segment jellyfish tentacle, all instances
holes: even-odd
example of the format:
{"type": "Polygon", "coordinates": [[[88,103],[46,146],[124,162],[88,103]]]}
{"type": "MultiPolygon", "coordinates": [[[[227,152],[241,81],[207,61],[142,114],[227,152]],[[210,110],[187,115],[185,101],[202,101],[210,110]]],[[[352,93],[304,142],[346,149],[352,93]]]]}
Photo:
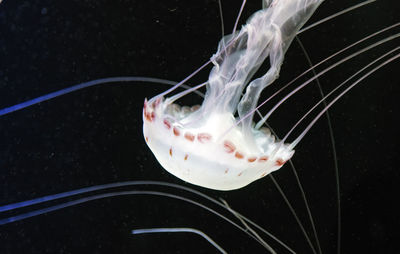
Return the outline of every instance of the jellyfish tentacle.
{"type": "Polygon", "coordinates": [[[378,0],[366,0],[366,1],[353,5],[345,9],[335,13],[318,21],[300,29],[297,34],[300,34],[308,30],[337,17],[344,14],[354,10],[372,3],[378,0]]]}
{"type": "MultiPolygon", "coordinates": [[[[126,191],[122,191],[110,192],[100,194],[96,194],[87,197],[81,198],[63,203],[40,209],[35,210],[14,216],[8,217],[0,220],[0,225],[4,225],[10,223],[18,221],[42,214],[59,210],[64,208],[73,206],[91,201],[100,199],[113,197],[117,196],[140,195],[148,195],[165,197],[183,201],[197,206],[204,209],[217,216],[229,223],[249,236],[259,243],[265,248],[264,244],[259,241],[259,239],[238,224],[222,214],[211,208],[203,204],[189,198],[167,192],[157,191],[130,190],[126,191]]],[[[270,233],[267,233],[275,240],[291,252],[294,253],[289,247],[270,233]]],[[[266,250],[273,250],[270,246],[266,250]]],[[[274,250],[270,253],[276,253],[274,250]]],[[[188,188],[182,187],[183,190],[188,188]]],[[[221,203],[220,206],[224,207],[221,203]]],[[[206,196],[203,193],[202,196],[206,196]]],[[[168,185],[165,183],[166,187],[168,185]]],[[[171,186],[174,184],[170,184],[171,186]]],[[[264,233],[267,231],[263,231],[264,233]]]]}
{"type": "MultiPolygon", "coordinates": [[[[233,35],[236,31],[237,26],[239,22],[239,20],[244,9],[246,2],[246,0],[243,0],[242,3],[241,8],[240,6],[239,12],[235,21],[234,27],[233,28],[232,33],[233,35]]],[[[265,8],[264,6],[263,4],[263,8],[265,8]]],[[[263,3],[264,5],[264,2],[263,3]]]]}
{"type": "MultiPolygon", "coordinates": [[[[1,109],[0,110],[0,116],[1,116],[32,106],[42,102],[44,102],[60,96],[61,96],[86,88],[94,86],[108,83],[127,82],[148,82],[164,84],[175,86],[178,82],[169,80],[150,77],[128,76],[124,77],[122,76],[120,77],[115,77],[103,78],[81,83],[43,95],[27,101],[23,102],[1,109]]],[[[201,96],[204,95],[198,91],[193,90],[201,96]]],[[[182,85],[182,87],[189,89],[191,87],[185,86],[187,85],[182,85]]]]}
{"type": "MultiPolygon", "coordinates": [[[[260,103],[258,105],[255,109],[255,111],[257,110],[264,105],[273,98],[279,94],[289,86],[291,85],[300,78],[322,64],[326,62],[334,57],[339,55],[339,54],[343,53],[359,44],[380,34],[400,26],[400,23],[396,23],[394,24],[379,30],[376,32],[364,37],[361,39],[351,44],[323,59],[319,62],[315,64],[311,67],[306,70],[286,84],[269,97],[260,103]]],[[[235,125],[236,126],[240,124],[246,119],[252,115],[253,111],[251,111],[245,115],[238,120],[235,125]]],[[[255,129],[260,129],[266,121],[265,116],[260,118],[262,119],[255,125],[255,129]]]]}
{"type": "Polygon", "coordinates": [[[352,88],[358,84],[363,80],[381,68],[399,58],[400,58],[400,54],[397,54],[379,65],[368,72],[354,82],[336,97],[318,114],[304,130],[290,145],[290,147],[295,147],[300,141],[307,133],[316,122],[333,104],[344,95],[349,92],[352,88]]]}
{"type": "Polygon", "coordinates": [[[398,33],[391,36],[387,37],[361,49],[353,53],[348,56],[343,58],[335,63],[326,68],[320,72],[315,76],[309,79],[294,89],[273,106],[265,116],[257,123],[255,128],[257,129],[261,127],[265,122],[276,110],[281,105],[292,96],[295,94],[314,80],[319,77],[343,63],[359,55],[380,45],[400,37],[400,33],[398,33]]]}
{"type": "MultiPolygon", "coordinates": [[[[352,79],[365,70],[384,58],[397,51],[400,50],[400,46],[393,49],[392,49],[378,57],[361,68],[341,83],[338,85],[327,94],[313,106],[298,120],[288,132],[282,140],[283,141],[285,141],[298,125],[312,112],[317,108],[317,106],[324,102],[329,97],[336,91],[346,84],[352,79]]],[[[325,108],[327,105],[323,107],[325,108]]]]}
{"type": "MultiPolygon", "coordinates": [[[[230,212],[230,213],[234,212],[235,216],[239,216],[248,223],[250,224],[278,243],[292,253],[295,253],[290,247],[264,228],[232,208],[228,209],[223,203],[201,192],[186,186],[166,182],[154,181],[125,181],[87,187],[70,191],[60,193],[37,198],[8,205],[0,206],[0,212],[9,211],[28,206],[40,204],[49,201],[54,201],[63,198],[71,197],[79,194],[83,194],[95,191],[106,190],[119,187],[138,186],[145,185],[166,187],[184,191],[190,193],[194,194],[230,212]],[[4,209],[6,208],[13,208],[11,209],[4,209]]],[[[31,213],[29,217],[26,213],[19,215],[22,217],[10,219],[11,217],[0,220],[0,226],[14,221],[21,220],[34,216],[42,214],[50,211],[38,210],[34,213],[31,213]]],[[[211,207],[209,211],[215,211],[211,207]]],[[[185,198],[185,201],[190,199],[185,198]]],[[[87,198],[86,202],[90,201],[87,198]]],[[[60,206],[59,209],[64,208],[60,206]]],[[[56,208],[51,211],[57,210],[56,208]]],[[[199,203],[203,206],[206,207],[206,206],[199,203]]],[[[74,204],[70,204],[70,206],[74,204]]]]}
{"type": "Polygon", "coordinates": [[[200,230],[199,229],[191,228],[148,228],[144,229],[135,229],[130,232],[135,235],[139,234],[158,233],[169,233],[182,232],[186,232],[193,233],[199,235],[209,242],[212,245],[218,250],[222,253],[224,254],[228,253],[226,251],[206,234],[200,230]]]}
{"type": "Polygon", "coordinates": [[[196,91],[202,87],[208,84],[206,83],[208,82],[204,82],[198,85],[187,89],[179,93],[167,98],[165,102],[167,104],[171,104],[177,100],[195,91],[196,91]]]}

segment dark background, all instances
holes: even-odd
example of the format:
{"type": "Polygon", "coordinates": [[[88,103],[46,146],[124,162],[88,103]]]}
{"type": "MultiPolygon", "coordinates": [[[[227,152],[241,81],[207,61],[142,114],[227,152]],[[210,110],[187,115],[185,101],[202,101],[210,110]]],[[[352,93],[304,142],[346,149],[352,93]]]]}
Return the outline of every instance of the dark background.
{"type": "MultiPolygon", "coordinates": [[[[221,35],[217,1],[121,1],[18,1],[4,0],[0,5],[0,109],[78,83],[104,77],[119,76],[147,76],[179,81],[209,59],[214,52],[221,35]]],[[[213,197],[225,199],[231,206],[271,232],[298,253],[312,253],[293,217],[273,183],[268,176],[240,190],[225,192],[214,191],[187,184],[171,175],[160,167],[143,140],[141,113],[143,101],[165,90],[167,86],[150,83],[101,84],[4,116],[0,117],[0,204],[6,204],[88,186],[119,181],[154,180],[175,183],[193,188],[213,197]]],[[[207,211],[191,204],[170,198],[140,195],[101,199],[0,227],[0,253],[212,253],[216,251],[205,240],[193,234],[178,233],[131,236],[130,231],[135,228],[166,227],[192,227],[202,230],[230,253],[260,253],[267,252],[258,243],[231,225],[207,211]]],[[[374,74],[341,99],[330,111],[337,151],[341,184],[343,253],[395,253],[400,252],[395,235],[400,225],[397,206],[399,190],[398,127],[399,63],[398,59],[374,74]]],[[[310,203],[323,253],[336,253],[336,199],[332,147],[326,121],[323,117],[297,147],[293,160],[310,203]]],[[[299,36],[314,63],[355,41],[398,21],[399,5],[396,1],[379,1],[330,21],[299,36]]],[[[272,115],[270,123],[280,136],[284,135],[301,115],[319,98],[317,87],[313,84],[272,115]]],[[[340,68],[336,68],[320,80],[324,90],[328,91],[373,59],[398,45],[396,40],[366,53],[340,68]]],[[[291,169],[288,164],[273,174],[292,203],[307,231],[311,233],[310,223],[291,169]]],[[[286,83],[306,69],[308,65],[298,44],[294,42],[288,52],[276,88],[286,83]]],[[[327,1],[319,7],[309,24],[350,6],[349,1],[327,1]]],[[[242,1],[222,1],[226,32],[230,32],[242,1]]],[[[214,205],[186,192],[152,186],[134,186],[117,190],[158,190],[188,197],[217,209],[214,205]]],[[[260,1],[248,1],[241,23],[261,6],[260,1]]],[[[209,68],[195,77],[190,84],[196,84],[207,79],[209,68]]],[[[288,252],[265,235],[261,234],[280,253],[288,252]]],[[[200,99],[192,95],[182,103],[198,103],[200,99]]],[[[383,34],[380,39],[399,32],[395,29],[383,34]]],[[[369,41],[356,48],[361,48],[373,43],[369,41]]],[[[227,211],[217,210],[233,219],[227,211]]],[[[265,114],[271,104],[261,110],[265,114]]],[[[0,214],[5,218],[14,213],[0,214]]],[[[271,92],[265,91],[263,99],[271,92]]]]}

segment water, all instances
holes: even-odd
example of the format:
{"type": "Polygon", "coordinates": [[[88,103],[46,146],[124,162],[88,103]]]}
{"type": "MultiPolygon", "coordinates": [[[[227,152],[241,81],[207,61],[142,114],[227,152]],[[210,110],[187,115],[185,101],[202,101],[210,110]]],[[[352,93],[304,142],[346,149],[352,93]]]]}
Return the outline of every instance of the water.
{"type": "MultiPolygon", "coordinates": [[[[170,1],[122,2],[114,1],[112,5],[97,1],[63,3],[56,6],[49,1],[32,1],[21,3],[6,1],[0,7],[1,38],[0,83],[0,102],[3,107],[77,83],[102,77],[136,75],[180,80],[207,60],[215,50],[220,36],[217,2],[212,1],[193,3],[170,1]]],[[[141,132],[142,125],[141,112],[144,96],[150,97],[166,89],[165,85],[139,83],[103,85],[71,94],[0,118],[0,135],[1,204],[9,203],[97,184],[131,180],[157,180],[185,184],[161,168],[145,145],[141,132]]],[[[259,252],[265,251],[255,241],[220,219],[199,208],[181,201],[149,196],[132,196],[100,200],[0,227],[0,253],[20,253],[24,250],[30,253],[152,253],[156,251],[165,253],[190,252],[208,253],[214,251],[202,238],[187,234],[132,236],[129,232],[134,228],[183,226],[201,229],[230,253],[259,252]]],[[[343,253],[366,252],[392,253],[398,250],[393,235],[399,224],[396,206],[398,174],[396,152],[398,137],[395,118],[398,114],[397,97],[399,80],[395,72],[399,65],[397,61],[373,75],[336,104],[331,111],[340,168],[343,206],[343,253]]],[[[315,220],[323,253],[335,253],[336,225],[335,185],[332,152],[326,120],[322,119],[299,145],[293,159],[308,197],[315,220]]],[[[239,190],[230,192],[218,192],[187,185],[215,197],[222,197],[233,207],[269,230],[299,253],[312,253],[293,217],[270,179],[265,178],[239,190]]],[[[301,35],[301,39],[314,62],[369,34],[396,22],[396,3],[380,1],[329,22],[301,35]]],[[[305,102],[318,99],[314,85],[275,114],[270,121],[281,137],[300,116],[305,102]]],[[[323,88],[331,88],[377,56],[398,45],[398,40],[366,54],[321,80],[323,88]]],[[[274,175],[292,202],[307,230],[311,232],[304,207],[290,167],[285,166],[274,175]]],[[[278,85],[290,80],[308,66],[296,42],[287,53],[278,85]]],[[[349,6],[343,1],[328,1],[319,7],[312,22],[349,6]]],[[[227,32],[232,27],[240,2],[224,9],[227,32]]],[[[259,1],[250,1],[245,12],[246,17],[259,8],[259,1]]],[[[203,71],[193,82],[204,81],[208,74],[203,71]]],[[[273,243],[280,253],[287,252],[273,243]]]]}

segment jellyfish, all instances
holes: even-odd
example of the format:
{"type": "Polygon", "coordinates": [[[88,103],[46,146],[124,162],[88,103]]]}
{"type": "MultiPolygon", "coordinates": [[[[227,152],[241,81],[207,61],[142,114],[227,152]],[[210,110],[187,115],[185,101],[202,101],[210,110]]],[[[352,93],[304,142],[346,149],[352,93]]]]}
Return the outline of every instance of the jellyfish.
{"type": "MultiPolygon", "coordinates": [[[[218,192],[187,184],[161,168],[142,139],[142,104],[144,97],[151,97],[166,90],[169,86],[153,83],[119,83],[89,88],[1,117],[1,158],[2,182],[1,203],[6,204],[114,181],[139,180],[159,180],[186,186],[227,201],[231,208],[247,216],[285,242],[297,253],[313,253],[272,179],[272,175],[291,201],[314,245],[314,239],[302,198],[288,161],[279,171],[236,191],[218,192]]],[[[122,6],[117,1],[112,8],[88,2],[58,8],[32,2],[27,6],[18,8],[26,15],[17,15],[5,8],[20,5],[12,1],[3,1],[1,20],[7,24],[1,40],[8,49],[3,59],[1,91],[2,108],[82,81],[123,74],[152,76],[180,80],[215,53],[216,44],[221,36],[217,2],[202,3],[164,2],[151,8],[122,6]],[[15,51],[26,52],[25,57],[16,58],[15,51]],[[17,38],[11,46],[8,38],[17,38]],[[151,24],[142,31],[144,22],[151,24]],[[41,14],[45,6],[48,13],[41,14]]],[[[5,253],[17,253],[28,249],[34,252],[83,252],[151,252],[162,248],[167,252],[187,251],[214,252],[214,248],[201,238],[191,234],[131,235],[133,229],[163,227],[193,227],[203,231],[230,253],[250,251],[258,254],[266,251],[258,242],[205,210],[182,201],[147,195],[100,199],[6,225],[0,226],[1,246],[5,253]]],[[[384,246],[390,250],[396,250],[388,235],[388,220],[396,226],[395,211],[387,213],[396,192],[386,177],[396,179],[394,160],[396,124],[386,125],[396,113],[395,100],[397,79],[387,74],[396,71],[396,64],[391,64],[372,75],[330,109],[339,159],[343,213],[342,252],[374,250],[384,246]]],[[[329,135],[325,120],[321,118],[296,148],[296,154],[292,157],[308,198],[323,252],[335,252],[336,210],[334,175],[329,135]]],[[[299,34],[313,64],[352,43],[394,23],[396,18],[394,5],[378,1],[299,34]]],[[[281,139],[304,112],[303,104],[314,105],[321,97],[314,83],[302,93],[298,93],[268,120],[281,139]]],[[[383,51],[369,51],[342,68],[338,67],[321,79],[321,86],[328,91],[363,66],[391,48],[392,44],[383,44],[383,51]]],[[[299,45],[294,41],[286,53],[279,78],[270,88],[279,88],[309,67],[299,45]]],[[[352,5],[345,2],[324,2],[311,17],[310,24],[352,5]]],[[[230,31],[241,4],[237,2],[234,8],[224,8],[224,19],[230,31]]],[[[260,8],[259,2],[247,1],[242,17],[248,17],[260,8]]],[[[192,105],[202,103],[198,93],[182,97],[182,104],[192,105]]],[[[279,253],[290,252],[263,234],[259,233],[279,253]]],[[[209,69],[186,84],[195,84],[207,80],[209,69]]],[[[128,190],[155,190],[152,186],[137,187],[128,190]]],[[[260,97],[260,103],[270,95],[266,90],[260,97]]],[[[264,116],[270,106],[258,108],[264,116]]],[[[395,34],[397,30],[389,30],[382,37],[395,34]]],[[[358,50],[372,43],[367,41],[358,50]]],[[[14,215],[6,212],[1,218],[14,215]]]]}
{"type": "Polygon", "coordinates": [[[218,190],[230,190],[240,188],[279,169],[295,153],[290,146],[276,141],[269,129],[253,128],[253,117],[261,92],[277,78],[286,51],[297,33],[322,1],[265,1],[267,7],[255,13],[240,30],[223,38],[219,45],[217,53],[211,59],[214,65],[207,82],[207,90],[204,101],[199,108],[179,109],[173,102],[187,92],[183,92],[165,100],[161,94],[144,103],[143,118],[144,122],[143,130],[146,141],[158,160],[165,169],[180,178],[194,184],[218,190]],[[252,77],[267,57],[271,66],[263,76],[251,81],[252,77]],[[238,119],[233,116],[237,111],[238,119]],[[242,90],[246,89],[242,97],[242,90]]]}

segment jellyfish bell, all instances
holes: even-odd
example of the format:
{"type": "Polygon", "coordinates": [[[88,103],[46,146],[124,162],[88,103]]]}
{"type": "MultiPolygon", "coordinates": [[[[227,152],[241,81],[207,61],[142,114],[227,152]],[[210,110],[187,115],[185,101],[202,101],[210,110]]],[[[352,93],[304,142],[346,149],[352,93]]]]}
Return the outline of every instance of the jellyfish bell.
{"type": "Polygon", "coordinates": [[[164,93],[145,101],[143,112],[143,131],[146,142],[161,165],[169,172],[181,179],[193,184],[216,190],[231,190],[240,188],[282,167],[294,154],[293,147],[275,139],[268,129],[254,127],[253,118],[260,93],[277,78],[286,51],[298,31],[320,4],[322,0],[306,1],[289,0],[291,1],[265,1],[265,8],[255,13],[240,30],[223,38],[219,44],[218,51],[211,59],[214,65],[208,79],[205,99],[199,108],[180,107],[172,102],[188,93],[183,92],[172,97],[164,99],[164,93]],[[252,77],[268,56],[270,65],[269,70],[262,76],[250,82],[252,77]]]}
{"type": "Polygon", "coordinates": [[[243,134],[240,127],[236,126],[225,134],[226,130],[235,125],[235,118],[229,113],[214,112],[196,121],[190,120],[197,118],[199,114],[205,114],[200,109],[193,112],[184,112],[184,110],[176,110],[175,104],[166,104],[164,99],[159,98],[155,101],[145,102],[143,117],[144,121],[144,134],[146,142],[162,166],[172,174],[188,182],[208,188],[220,190],[230,190],[240,188],[280,168],[292,155],[294,151],[287,148],[287,145],[280,145],[271,134],[263,130],[253,130],[254,140],[248,141],[243,134]],[[189,124],[181,124],[189,121],[189,124]]]}

